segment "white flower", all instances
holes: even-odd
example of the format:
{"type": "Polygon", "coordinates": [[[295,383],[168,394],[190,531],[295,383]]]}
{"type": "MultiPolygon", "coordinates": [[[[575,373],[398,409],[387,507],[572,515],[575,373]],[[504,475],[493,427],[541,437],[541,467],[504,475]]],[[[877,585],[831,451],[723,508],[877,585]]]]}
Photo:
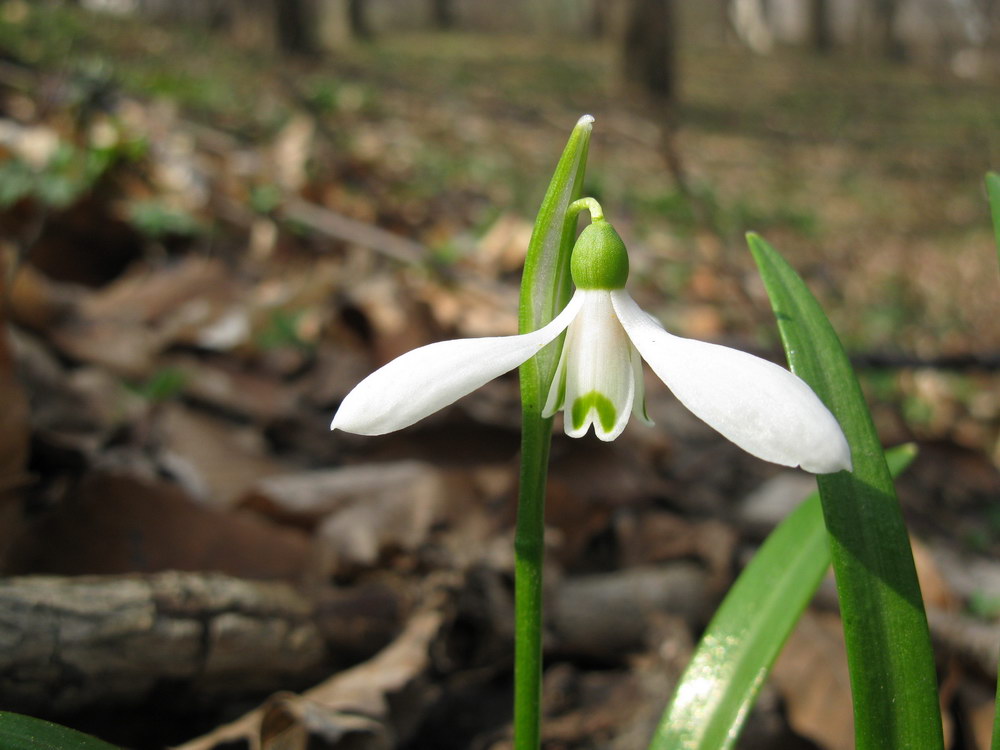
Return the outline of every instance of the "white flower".
{"type": "Polygon", "coordinates": [[[631,413],[646,422],[641,358],[689,410],[738,446],[761,459],[818,473],[828,473],[851,468],[850,448],[835,418],[805,382],[778,365],[734,349],[671,335],[637,305],[624,287],[628,272],[627,253],[618,235],[607,221],[597,220],[582,231],[571,260],[576,293],[559,315],[543,328],[527,334],[440,342],[408,352],[370,375],[346,396],[330,427],[364,435],[379,435],[407,427],[523,363],[567,330],[562,352],[544,407],[544,417],[565,408],[564,429],[572,437],[584,436],[592,424],[597,437],[608,442],[622,434],[631,413]]]}

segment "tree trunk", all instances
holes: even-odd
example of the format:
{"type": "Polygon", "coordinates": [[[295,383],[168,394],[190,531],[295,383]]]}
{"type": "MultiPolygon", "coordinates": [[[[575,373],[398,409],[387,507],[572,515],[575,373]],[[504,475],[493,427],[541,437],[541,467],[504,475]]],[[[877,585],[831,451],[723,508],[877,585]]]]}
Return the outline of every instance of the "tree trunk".
{"type": "Polygon", "coordinates": [[[677,98],[676,65],[676,37],[675,10],[673,0],[631,0],[623,40],[623,68],[626,81],[638,87],[646,94],[661,103],[674,103],[677,98]]]}
{"type": "Polygon", "coordinates": [[[896,33],[896,19],[899,5],[898,0],[875,0],[876,25],[883,55],[889,60],[900,62],[906,59],[906,48],[896,33]]]}
{"type": "Polygon", "coordinates": [[[307,56],[316,54],[319,47],[316,32],[317,26],[310,0],[274,0],[275,27],[279,49],[290,54],[307,56]]]}
{"type": "Polygon", "coordinates": [[[367,5],[365,0],[348,0],[348,17],[351,33],[354,38],[361,39],[371,39],[373,35],[368,19],[367,12],[367,5]]]}
{"type": "Polygon", "coordinates": [[[828,0],[811,0],[811,26],[813,46],[816,51],[824,54],[830,52],[833,47],[833,38],[829,12],[830,8],[828,0]]]}
{"type": "Polygon", "coordinates": [[[454,9],[452,0],[431,0],[431,4],[430,8],[432,25],[437,29],[446,30],[454,28],[455,24],[455,20],[454,9]]]}
{"type": "Polygon", "coordinates": [[[591,9],[587,26],[587,30],[591,38],[597,39],[601,39],[607,36],[609,29],[608,6],[601,0],[595,0],[591,9]]]}

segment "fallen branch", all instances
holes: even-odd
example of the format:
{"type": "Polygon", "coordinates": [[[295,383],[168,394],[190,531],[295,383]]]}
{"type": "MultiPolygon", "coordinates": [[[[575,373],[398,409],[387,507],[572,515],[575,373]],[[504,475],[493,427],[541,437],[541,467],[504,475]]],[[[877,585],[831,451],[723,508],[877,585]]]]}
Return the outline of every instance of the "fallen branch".
{"type": "Polygon", "coordinates": [[[335,592],[315,605],[288,584],[243,580],[219,574],[171,572],[148,576],[16,577],[0,582],[0,686],[7,707],[29,712],[61,713],[91,706],[122,706],[142,704],[160,684],[182,685],[186,694],[210,704],[222,698],[259,694],[281,688],[295,688],[313,683],[329,669],[328,652],[346,648],[355,659],[367,648],[378,649],[390,635],[385,626],[397,617],[388,603],[371,606],[372,589],[357,590],[358,604],[349,604],[350,591],[335,592]],[[381,637],[381,643],[368,637],[372,631],[381,637]]]}
{"type": "Polygon", "coordinates": [[[279,212],[284,219],[304,225],[314,232],[335,239],[354,244],[374,250],[381,254],[407,264],[419,263],[428,257],[426,249],[419,243],[371,224],[348,217],[320,206],[295,197],[288,197],[279,212]]]}

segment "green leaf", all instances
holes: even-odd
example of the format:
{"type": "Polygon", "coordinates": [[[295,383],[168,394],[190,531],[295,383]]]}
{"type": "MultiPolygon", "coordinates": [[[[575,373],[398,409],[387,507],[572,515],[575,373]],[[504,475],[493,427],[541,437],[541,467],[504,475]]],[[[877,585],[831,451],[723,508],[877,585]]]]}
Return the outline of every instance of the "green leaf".
{"type": "Polygon", "coordinates": [[[57,724],[20,714],[0,711],[0,746],[5,750],[118,750],[114,746],[91,736],[57,724]]]}
{"type": "Polygon", "coordinates": [[[1000,260],[1000,174],[993,172],[988,172],[985,179],[990,207],[993,221],[998,257],[1000,260]]]}
{"type": "MultiPolygon", "coordinates": [[[[650,746],[651,750],[729,750],[737,740],[759,691],[776,658],[831,563],[819,495],[814,492],[773,531],[733,585],[708,626],[662,718],[650,746]]],[[[888,451],[887,459],[894,477],[903,471],[917,454],[914,445],[904,445],[888,451]]]]}
{"type": "MultiPolygon", "coordinates": [[[[572,289],[569,261],[576,233],[575,221],[566,222],[569,205],[581,197],[592,128],[593,118],[584,115],[574,128],[556,168],[538,213],[526,256],[520,294],[519,331],[524,333],[536,330],[552,320],[569,300],[572,289]]],[[[540,399],[551,380],[557,363],[559,346],[551,344],[521,367],[522,399],[528,398],[532,403],[540,399]]]]}
{"type": "Polygon", "coordinates": [[[747,239],[768,293],[791,368],[810,385],[839,420],[852,449],[853,471],[817,476],[843,622],[854,705],[856,750],[934,750],[943,746],[936,677],[928,627],[906,528],[878,436],[857,380],[837,336],[815,298],[798,275],[767,242],[751,232],[747,239]]]}

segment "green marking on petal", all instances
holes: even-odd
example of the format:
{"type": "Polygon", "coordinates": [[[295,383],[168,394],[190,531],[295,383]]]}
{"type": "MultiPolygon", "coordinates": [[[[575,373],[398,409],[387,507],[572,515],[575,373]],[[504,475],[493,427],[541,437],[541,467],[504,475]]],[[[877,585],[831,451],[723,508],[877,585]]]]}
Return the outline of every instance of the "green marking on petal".
{"type": "Polygon", "coordinates": [[[564,407],[566,397],[567,375],[567,371],[564,367],[560,374],[560,380],[557,405],[555,410],[558,411],[564,407]]]}
{"type": "Polygon", "coordinates": [[[572,422],[575,429],[579,430],[583,425],[588,415],[592,409],[596,410],[602,427],[605,432],[611,432],[617,420],[617,409],[609,398],[597,391],[592,391],[574,400],[572,408],[572,422]]]}

